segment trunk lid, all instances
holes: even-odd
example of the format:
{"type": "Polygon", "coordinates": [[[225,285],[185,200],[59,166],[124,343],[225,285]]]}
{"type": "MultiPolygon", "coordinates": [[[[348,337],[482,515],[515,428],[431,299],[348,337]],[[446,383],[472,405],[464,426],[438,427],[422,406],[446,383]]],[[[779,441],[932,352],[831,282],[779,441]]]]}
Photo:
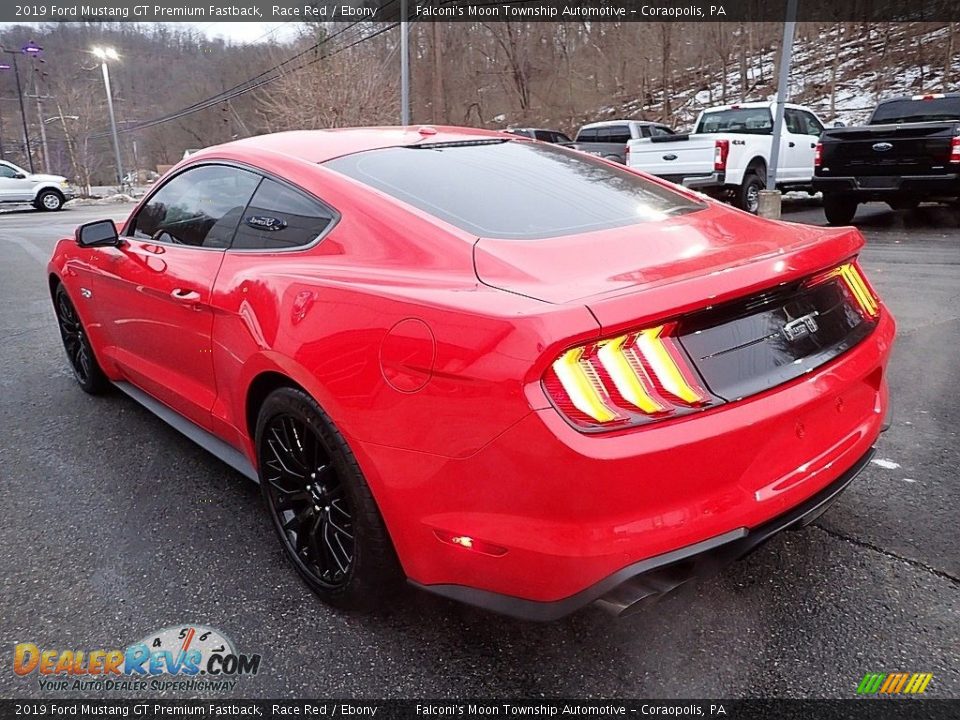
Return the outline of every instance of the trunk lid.
{"type": "Polygon", "coordinates": [[[710,137],[685,135],[662,139],[647,139],[630,141],[629,166],[658,176],[669,177],[684,177],[702,175],[708,175],[714,171],[715,139],[710,137]]]}
{"type": "Polygon", "coordinates": [[[822,136],[822,164],[818,174],[825,176],[852,176],[863,177],[876,176],[936,174],[950,172],[949,165],[952,138],[957,134],[958,122],[926,122],[900,125],[875,125],[825,130],[822,136]]]}
{"type": "Polygon", "coordinates": [[[862,245],[862,238],[856,230],[819,228],[768,221],[712,203],[707,209],[682,216],[602,231],[545,240],[522,241],[479,239],[474,246],[474,263],[479,280],[490,286],[555,304],[578,303],[588,306],[605,331],[640,325],[754,293],[803,277],[852,257],[862,245]]]}

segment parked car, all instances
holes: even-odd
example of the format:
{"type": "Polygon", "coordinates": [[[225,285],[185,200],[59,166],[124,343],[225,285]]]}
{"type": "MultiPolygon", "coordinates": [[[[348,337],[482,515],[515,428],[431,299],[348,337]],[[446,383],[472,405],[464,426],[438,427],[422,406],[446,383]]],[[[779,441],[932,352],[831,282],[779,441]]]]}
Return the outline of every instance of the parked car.
{"type": "MultiPolygon", "coordinates": [[[[629,142],[628,166],[632,167],[721,199],[730,200],[738,207],[752,213],[758,211],[760,190],[765,188],[771,153],[774,103],[760,102],[711,107],[701,112],[696,123],[694,133],[637,140],[629,142]]],[[[781,135],[776,184],[782,190],[812,190],[815,148],[824,126],[813,111],[803,106],[787,104],[784,111],[784,127],[781,135]]]]}
{"type": "Polygon", "coordinates": [[[885,201],[895,210],[915,208],[921,201],[957,202],[960,197],[960,92],[889,98],[878,104],[866,126],[829,129],[822,134],[817,154],[814,188],[823,193],[823,205],[827,221],[833,225],[846,225],[852,221],[859,203],[870,201],[885,201]]]}
{"type": "Polygon", "coordinates": [[[509,128],[504,132],[545,142],[568,146],[573,144],[570,138],[563,132],[556,130],[536,128],[509,128]]]}
{"type": "Polygon", "coordinates": [[[287,132],[242,140],[199,151],[158,181],[118,230],[111,220],[88,223],[57,243],[48,268],[52,299],[68,359],[81,389],[94,394],[115,385],[239,471],[259,482],[267,511],[289,561],[319,597],[339,607],[362,608],[394,598],[390,587],[403,579],[434,593],[515,616],[552,620],[595,601],[619,614],[635,610],[643,600],[743,555],[778,531],[800,527],[823,512],[868,461],[887,410],[886,366],[895,334],[894,319],[868,284],[855,259],[865,241],[856,229],[830,230],[754,218],[696,194],[574,150],[474,129],[424,127],[287,132]]]}
{"type": "Polygon", "coordinates": [[[0,203],[15,203],[22,204],[29,203],[39,210],[53,211],[61,209],[64,203],[76,194],[64,176],[32,173],[8,161],[0,160],[0,203]]]}
{"type": "Polygon", "coordinates": [[[632,139],[673,136],[674,132],[670,127],[659,123],[634,120],[612,120],[587,124],[580,128],[573,145],[578,149],[616,162],[625,163],[627,143],[632,139]]]}

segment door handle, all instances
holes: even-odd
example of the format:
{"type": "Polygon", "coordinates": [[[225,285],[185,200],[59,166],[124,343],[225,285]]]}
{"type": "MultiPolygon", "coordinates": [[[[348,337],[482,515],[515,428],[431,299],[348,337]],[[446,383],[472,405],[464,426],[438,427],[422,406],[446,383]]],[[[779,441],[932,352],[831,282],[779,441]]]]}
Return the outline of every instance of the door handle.
{"type": "Polygon", "coordinates": [[[791,141],[789,142],[788,143],[788,147],[792,148],[795,147],[795,142],[791,141]]]}
{"type": "Polygon", "coordinates": [[[182,302],[195,302],[200,300],[200,293],[194,290],[179,288],[175,288],[170,294],[173,299],[182,302]]]}

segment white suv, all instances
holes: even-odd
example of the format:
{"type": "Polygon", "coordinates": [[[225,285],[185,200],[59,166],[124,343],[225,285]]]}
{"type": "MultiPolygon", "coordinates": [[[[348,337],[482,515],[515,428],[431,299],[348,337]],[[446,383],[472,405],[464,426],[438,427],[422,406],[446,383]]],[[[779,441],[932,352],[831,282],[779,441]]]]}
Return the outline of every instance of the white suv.
{"type": "Polygon", "coordinates": [[[0,160],[0,203],[31,203],[36,209],[52,211],[61,209],[63,203],[75,195],[66,178],[61,176],[31,173],[9,162],[0,160]]]}

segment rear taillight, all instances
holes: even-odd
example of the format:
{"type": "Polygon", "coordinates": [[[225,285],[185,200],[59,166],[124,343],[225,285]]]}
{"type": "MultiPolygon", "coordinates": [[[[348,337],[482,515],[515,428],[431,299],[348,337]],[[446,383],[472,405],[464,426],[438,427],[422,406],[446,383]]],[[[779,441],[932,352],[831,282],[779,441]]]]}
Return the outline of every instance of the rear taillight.
{"type": "Polygon", "coordinates": [[[625,149],[625,164],[629,165],[630,154],[631,150],[629,144],[628,144],[625,149]]]}
{"type": "Polygon", "coordinates": [[[818,142],[815,147],[814,160],[814,167],[822,167],[822,155],[823,147],[822,143],[818,142]]]}
{"type": "Polygon", "coordinates": [[[555,407],[577,428],[584,431],[608,430],[675,416],[717,404],[719,400],[706,391],[682,349],[671,335],[677,323],[670,323],[593,342],[567,350],[551,366],[544,379],[544,386],[555,407]]]}
{"type": "Polygon", "coordinates": [[[951,151],[949,161],[952,164],[960,164],[960,136],[956,136],[952,138],[951,145],[951,151]]]}
{"type": "Polygon", "coordinates": [[[729,150],[729,140],[715,140],[714,171],[717,172],[725,171],[726,167],[729,150]]]}
{"type": "Polygon", "coordinates": [[[849,262],[838,267],[812,277],[806,283],[807,287],[824,283],[838,277],[842,282],[844,289],[864,317],[869,320],[874,320],[879,317],[879,301],[857,264],[853,262],[849,262]]]}

